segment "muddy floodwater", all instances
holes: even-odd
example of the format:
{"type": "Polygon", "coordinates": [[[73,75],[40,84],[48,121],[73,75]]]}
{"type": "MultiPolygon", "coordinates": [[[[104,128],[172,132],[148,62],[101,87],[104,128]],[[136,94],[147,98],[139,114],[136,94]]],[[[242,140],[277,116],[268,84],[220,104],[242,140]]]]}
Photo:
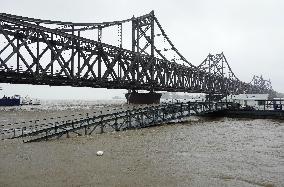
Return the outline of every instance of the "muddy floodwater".
{"type": "MultiPolygon", "coordinates": [[[[19,140],[0,140],[0,186],[119,186],[221,186],[255,187],[262,186],[267,187],[284,186],[284,121],[270,120],[231,119],[227,118],[207,119],[193,117],[190,122],[179,124],[174,124],[142,129],[119,132],[67,138],[63,137],[59,139],[45,142],[29,143],[24,144],[19,140]],[[103,156],[96,156],[96,152],[100,150],[104,151],[103,156]]],[[[6,109],[0,111],[1,124],[16,120],[16,116],[26,119],[50,114],[57,115],[75,112],[85,112],[96,108],[81,108],[71,109],[67,107],[63,110],[47,109],[43,110],[13,110],[11,115],[6,109]]]]}

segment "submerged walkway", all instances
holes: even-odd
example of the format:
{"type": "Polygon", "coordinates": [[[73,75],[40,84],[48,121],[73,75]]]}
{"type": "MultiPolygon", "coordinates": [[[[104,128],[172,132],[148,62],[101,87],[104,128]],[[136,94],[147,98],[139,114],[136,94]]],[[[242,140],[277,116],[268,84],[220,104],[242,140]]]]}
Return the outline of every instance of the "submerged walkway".
{"type": "MultiPolygon", "coordinates": [[[[32,142],[44,140],[48,140],[54,138],[59,138],[65,135],[69,137],[72,133],[79,136],[84,135],[90,135],[94,133],[100,133],[125,130],[130,129],[138,129],[168,123],[174,120],[180,119],[194,115],[199,115],[221,110],[225,109],[232,106],[232,103],[220,102],[189,102],[185,103],[164,103],[159,105],[153,106],[140,107],[124,110],[117,110],[115,109],[106,113],[101,113],[94,115],[87,114],[78,118],[70,118],[67,120],[61,120],[61,118],[44,119],[45,123],[38,124],[38,120],[34,120],[35,123],[30,125],[16,128],[2,128],[6,126],[2,124],[1,135],[1,139],[23,138],[23,142],[32,142]]],[[[26,124],[26,122],[22,122],[22,124],[26,124]]],[[[13,126],[11,123],[9,126],[13,126]]]]}

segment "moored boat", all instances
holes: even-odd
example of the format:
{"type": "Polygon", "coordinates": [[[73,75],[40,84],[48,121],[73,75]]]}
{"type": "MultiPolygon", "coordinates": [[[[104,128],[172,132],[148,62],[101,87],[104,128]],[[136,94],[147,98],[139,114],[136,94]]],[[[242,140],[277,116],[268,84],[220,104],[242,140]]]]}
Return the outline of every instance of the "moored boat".
{"type": "Polygon", "coordinates": [[[31,98],[27,96],[21,99],[21,105],[41,105],[40,100],[36,99],[31,99],[31,98]]]}
{"type": "Polygon", "coordinates": [[[19,106],[20,104],[20,97],[19,95],[15,95],[11,97],[6,97],[4,94],[4,97],[0,99],[0,106],[19,106]]]}

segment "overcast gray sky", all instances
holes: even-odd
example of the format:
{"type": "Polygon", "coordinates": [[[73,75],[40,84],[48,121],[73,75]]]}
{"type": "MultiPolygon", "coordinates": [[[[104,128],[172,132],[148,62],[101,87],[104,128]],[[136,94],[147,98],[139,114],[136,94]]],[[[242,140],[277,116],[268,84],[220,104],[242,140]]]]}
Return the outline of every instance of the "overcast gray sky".
{"type": "MultiPolygon", "coordinates": [[[[266,78],[270,78],[272,82],[273,88],[277,91],[284,92],[283,80],[284,76],[284,0],[278,0],[174,0],[139,0],[82,0],[78,1],[64,0],[50,0],[46,1],[38,0],[1,0],[0,12],[9,13],[24,16],[45,19],[79,22],[98,22],[120,20],[132,17],[132,15],[139,16],[154,10],[156,16],[172,41],[178,49],[192,64],[197,65],[201,63],[209,53],[213,54],[222,52],[223,51],[230,65],[237,77],[243,81],[250,82],[253,75],[262,75],[266,78]]],[[[1,95],[6,94],[11,95],[15,94],[28,95],[39,98],[50,98],[61,99],[65,98],[74,99],[97,99],[110,98],[116,95],[122,95],[123,90],[114,90],[83,88],[59,87],[0,84],[3,90],[1,95]]]]}

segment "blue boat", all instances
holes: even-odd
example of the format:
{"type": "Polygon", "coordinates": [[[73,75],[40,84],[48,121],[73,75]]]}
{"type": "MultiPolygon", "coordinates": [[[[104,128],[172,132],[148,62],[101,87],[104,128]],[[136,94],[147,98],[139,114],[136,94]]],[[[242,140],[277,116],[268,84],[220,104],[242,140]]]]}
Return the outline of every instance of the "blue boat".
{"type": "Polygon", "coordinates": [[[18,95],[16,95],[12,97],[8,97],[4,96],[4,97],[0,99],[0,106],[20,106],[20,96],[18,95]]]}

